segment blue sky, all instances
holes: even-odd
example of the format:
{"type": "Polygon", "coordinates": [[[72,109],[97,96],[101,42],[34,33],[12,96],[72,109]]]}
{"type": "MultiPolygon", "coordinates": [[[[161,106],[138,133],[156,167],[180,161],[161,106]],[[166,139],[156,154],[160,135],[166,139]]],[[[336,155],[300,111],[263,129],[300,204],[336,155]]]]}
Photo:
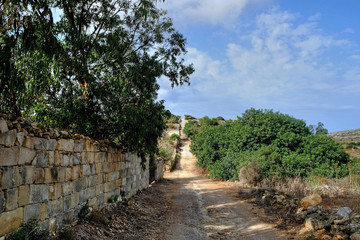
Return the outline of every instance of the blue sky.
{"type": "Polygon", "coordinates": [[[194,64],[196,71],[191,77],[191,85],[172,88],[166,79],[160,79],[159,99],[164,99],[167,109],[177,115],[191,114],[196,117],[208,116],[213,117],[222,116],[227,119],[234,119],[250,108],[272,109],[304,120],[309,124],[324,123],[326,128],[331,132],[350,129],[360,128],[360,0],[354,0],[180,0],[167,0],[159,6],[168,11],[168,15],[173,18],[175,27],[187,38],[187,61],[194,64]]]}

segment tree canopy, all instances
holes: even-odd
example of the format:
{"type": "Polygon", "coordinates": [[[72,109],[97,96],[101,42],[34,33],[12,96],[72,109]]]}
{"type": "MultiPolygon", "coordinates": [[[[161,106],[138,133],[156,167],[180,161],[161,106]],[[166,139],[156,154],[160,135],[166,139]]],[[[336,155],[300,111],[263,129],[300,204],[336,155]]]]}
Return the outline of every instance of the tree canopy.
{"type": "Polygon", "coordinates": [[[157,139],[165,128],[164,117],[165,112],[163,102],[156,99],[159,88],[156,80],[160,77],[167,77],[173,86],[189,84],[189,77],[194,71],[193,66],[185,63],[184,57],[186,40],[173,26],[171,19],[167,17],[165,12],[157,8],[155,0],[28,0],[24,1],[4,0],[0,4],[1,9],[0,26],[0,111],[11,114],[31,116],[40,122],[48,125],[71,130],[99,139],[108,139],[123,143],[128,150],[137,150],[143,154],[155,152],[157,139]]]}
{"type": "Polygon", "coordinates": [[[307,127],[305,121],[291,117],[291,116],[270,110],[263,110],[249,109],[240,117],[234,121],[228,121],[222,125],[218,125],[208,124],[209,121],[207,117],[195,126],[193,122],[188,123],[184,130],[188,129],[192,135],[192,140],[191,149],[197,157],[199,166],[205,168],[209,171],[211,177],[223,179],[237,179],[240,168],[255,163],[260,167],[262,177],[265,177],[277,179],[296,176],[305,177],[313,175],[328,177],[344,176],[347,172],[347,165],[350,160],[341,145],[325,134],[327,131],[322,123],[319,123],[317,127],[311,126],[307,127]]]}

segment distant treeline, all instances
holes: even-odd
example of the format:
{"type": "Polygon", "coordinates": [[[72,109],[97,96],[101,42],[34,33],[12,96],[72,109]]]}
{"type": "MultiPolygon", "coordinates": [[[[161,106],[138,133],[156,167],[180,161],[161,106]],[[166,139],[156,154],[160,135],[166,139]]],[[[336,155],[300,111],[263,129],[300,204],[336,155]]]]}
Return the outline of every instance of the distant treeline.
{"type": "Polygon", "coordinates": [[[237,180],[240,168],[255,164],[259,167],[262,178],[281,179],[288,177],[306,177],[315,175],[328,178],[341,177],[346,175],[353,170],[355,164],[351,164],[351,160],[340,144],[327,135],[327,131],[321,122],[316,126],[306,126],[305,121],[297,119],[288,115],[270,110],[263,110],[249,109],[240,117],[236,120],[224,121],[219,118],[211,119],[207,117],[187,123],[184,130],[187,135],[192,138],[191,150],[197,157],[199,166],[207,169],[212,178],[237,180]]]}

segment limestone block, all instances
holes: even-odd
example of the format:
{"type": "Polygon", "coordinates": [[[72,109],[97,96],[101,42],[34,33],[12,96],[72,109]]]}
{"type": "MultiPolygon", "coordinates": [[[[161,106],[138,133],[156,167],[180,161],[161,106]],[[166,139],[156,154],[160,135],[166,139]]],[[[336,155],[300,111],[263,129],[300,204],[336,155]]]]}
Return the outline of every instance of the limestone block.
{"type": "Polygon", "coordinates": [[[53,183],[55,181],[53,177],[52,170],[52,168],[45,168],[44,171],[45,176],[44,177],[44,183],[46,184],[53,183]]]}
{"type": "Polygon", "coordinates": [[[74,140],[72,139],[61,139],[57,141],[56,151],[57,150],[62,151],[73,152],[74,150],[74,140]]]}
{"type": "Polygon", "coordinates": [[[56,146],[56,140],[54,139],[36,138],[34,138],[34,149],[39,150],[49,150],[54,151],[56,146]]]}
{"type": "Polygon", "coordinates": [[[18,164],[19,153],[19,149],[18,147],[8,148],[4,148],[0,147],[0,167],[3,166],[13,166],[18,164]]]}
{"type": "Polygon", "coordinates": [[[66,182],[62,183],[62,187],[63,195],[66,196],[72,194],[74,190],[74,183],[70,181],[68,182],[66,182]]]}
{"type": "Polygon", "coordinates": [[[59,151],[55,151],[54,154],[54,165],[57,166],[63,166],[63,156],[59,151]]]}
{"type": "Polygon", "coordinates": [[[86,162],[89,164],[94,164],[95,160],[95,153],[93,152],[86,152],[86,162]]]}
{"type": "Polygon", "coordinates": [[[74,142],[74,152],[83,152],[85,148],[85,142],[82,140],[78,140],[74,142]]]}
{"type": "Polygon", "coordinates": [[[0,215],[1,217],[1,213],[5,211],[5,208],[6,200],[4,191],[0,191],[0,215]]]}
{"type": "Polygon", "coordinates": [[[320,195],[318,194],[312,194],[312,195],[305,197],[302,199],[301,198],[300,205],[305,209],[306,209],[311,206],[319,205],[322,201],[322,199],[320,195]]]}
{"type": "Polygon", "coordinates": [[[62,182],[66,181],[66,169],[68,168],[64,167],[54,167],[56,168],[52,168],[53,176],[56,182],[62,182]]]}
{"type": "Polygon", "coordinates": [[[46,151],[39,151],[38,153],[37,151],[36,162],[36,166],[39,167],[48,167],[49,165],[49,153],[46,151]]]}
{"type": "Polygon", "coordinates": [[[95,188],[96,194],[97,196],[103,193],[104,193],[104,185],[102,184],[98,184],[100,185],[96,185],[95,188]]]}
{"type": "Polygon", "coordinates": [[[29,148],[30,149],[34,149],[35,140],[34,137],[27,136],[25,139],[24,144],[23,142],[23,147],[29,148]]]}
{"type": "Polygon", "coordinates": [[[95,197],[93,198],[91,198],[88,203],[90,207],[94,207],[97,206],[97,198],[95,197]]]}
{"type": "Polygon", "coordinates": [[[96,165],[94,164],[92,164],[90,165],[91,169],[91,175],[95,175],[96,173],[96,165]]]}
{"type": "Polygon", "coordinates": [[[0,215],[0,236],[2,236],[20,227],[20,226],[23,222],[24,216],[24,210],[23,208],[19,208],[17,209],[9,212],[5,212],[1,214],[0,215]]]}
{"type": "Polygon", "coordinates": [[[96,176],[97,180],[97,184],[102,184],[104,182],[103,179],[103,175],[101,174],[97,174],[96,176]]]}
{"type": "Polygon", "coordinates": [[[25,206],[24,209],[24,221],[26,222],[32,219],[40,220],[41,205],[43,204],[39,203],[36,203],[38,204],[33,204],[25,206]]]}
{"type": "Polygon", "coordinates": [[[340,207],[336,213],[336,215],[343,219],[349,219],[351,212],[352,214],[352,209],[351,209],[348,207],[341,207],[341,209],[340,207]]]}
{"type": "Polygon", "coordinates": [[[62,195],[62,183],[55,183],[54,185],[50,186],[49,187],[49,196],[50,200],[55,200],[61,197],[62,195]]]}
{"type": "Polygon", "coordinates": [[[61,213],[63,210],[64,203],[63,202],[63,198],[59,198],[59,199],[52,201],[48,201],[46,204],[46,218],[50,218],[55,216],[61,213]]]}
{"type": "Polygon", "coordinates": [[[71,195],[64,197],[64,211],[66,212],[72,209],[75,209],[79,204],[79,193],[76,192],[71,195]]]}
{"type": "Polygon", "coordinates": [[[21,207],[29,204],[30,202],[30,189],[29,185],[18,186],[18,205],[21,207]]]}
{"type": "Polygon", "coordinates": [[[86,152],[90,152],[91,150],[91,141],[90,140],[86,140],[85,143],[84,148],[86,152]]]}
{"type": "Polygon", "coordinates": [[[360,230],[359,232],[353,233],[350,237],[351,240],[360,240],[360,230]]]}
{"type": "Polygon", "coordinates": [[[54,151],[50,151],[46,152],[48,153],[48,161],[49,159],[48,164],[51,166],[53,166],[55,162],[55,155],[54,151]]]}
{"type": "Polygon", "coordinates": [[[35,182],[36,184],[43,183],[44,183],[45,177],[44,169],[42,168],[36,168],[35,171],[35,182]]]}
{"type": "Polygon", "coordinates": [[[18,164],[21,165],[31,165],[33,160],[34,160],[36,155],[36,151],[28,148],[22,147],[20,148],[19,159],[18,164]]]}
{"type": "Polygon", "coordinates": [[[25,184],[30,184],[34,183],[35,179],[35,167],[33,166],[25,166],[21,168],[22,183],[25,184]]]}
{"type": "Polygon", "coordinates": [[[22,146],[25,140],[25,138],[27,134],[27,132],[19,132],[18,134],[17,132],[16,140],[15,144],[19,146],[22,146]]]}
{"type": "Polygon", "coordinates": [[[96,163],[95,166],[95,170],[96,174],[102,173],[102,164],[100,163],[96,163]]]}
{"type": "Polygon", "coordinates": [[[77,179],[74,183],[75,185],[75,190],[76,192],[80,192],[82,190],[86,188],[87,184],[86,178],[81,178],[77,179]]]}
{"type": "Polygon", "coordinates": [[[9,131],[6,120],[2,118],[0,118],[0,133],[4,133],[8,131],[9,131]]]}
{"type": "Polygon", "coordinates": [[[40,185],[30,185],[30,203],[37,203],[44,202],[44,201],[49,199],[49,186],[47,185],[42,184],[40,185]]]}
{"type": "Polygon", "coordinates": [[[2,175],[1,184],[1,188],[4,189],[8,189],[16,187],[22,184],[22,176],[20,175],[18,167],[10,167],[4,169],[2,175]]]}
{"type": "Polygon", "coordinates": [[[71,159],[70,161],[74,164],[72,165],[80,165],[82,161],[82,157],[81,154],[75,154],[77,155],[73,155],[72,154],[71,159]]]}
{"type": "Polygon", "coordinates": [[[84,165],[80,166],[82,167],[82,172],[83,176],[87,176],[91,175],[91,169],[90,165],[84,165]]]}
{"type": "Polygon", "coordinates": [[[63,155],[62,158],[63,162],[62,160],[61,166],[71,166],[73,165],[71,161],[71,156],[67,155],[63,155]]]}
{"type": "Polygon", "coordinates": [[[66,167],[66,181],[70,181],[71,180],[72,168],[68,167],[67,169],[66,167]]]}
{"type": "Polygon", "coordinates": [[[87,187],[92,187],[97,185],[97,177],[95,176],[90,176],[88,177],[87,178],[87,187]]]}
{"type": "Polygon", "coordinates": [[[8,147],[14,146],[16,141],[17,135],[17,130],[15,129],[8,131],[4,133],[0,133],[0,145],[4,145],[8,147]]]}
{"type": "Polygon", "coordinates": [[[81,177],[82,177],[82,169],[80,165],[76,165],[78,166],[73,166],[71,169],[71,180],[73,181],[81,177]]]}

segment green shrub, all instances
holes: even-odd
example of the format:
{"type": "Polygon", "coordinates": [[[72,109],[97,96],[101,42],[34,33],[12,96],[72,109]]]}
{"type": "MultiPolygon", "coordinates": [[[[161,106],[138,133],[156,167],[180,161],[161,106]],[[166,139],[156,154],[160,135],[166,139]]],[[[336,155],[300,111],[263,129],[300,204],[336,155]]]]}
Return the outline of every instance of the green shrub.
{"type": "Polygon", "coordinates": [[[76,239],[74,235],[73,231],[70,226],[66,226],[61,229],[60,230],[57,234],[57,235],[56,239],[59,240],[74,240],[76,239]]]}
{"type": "Polygon", "coordinates": [[[190,115],[185,115],[185,120],[192,120],[196,119],[196,118],[190,115]]]}
{"type": "Polygon", "coordinates": [[[37,220],[31,220],[23,224],[16,230],[15,230],[9,234],[5,237],[5,240],[45,240],[49,238],[49,232],[41,228],[37,220]]]}
{"type": "Polygon", "coordinates": [[[113,195],[108,199],[108,203],[113,203],[117,202],[119,195],[113,195]]]}
{"type": "Polygon", "coordinates": [[[170,162],[172,160],[173,150],[168,148],[163,147],[159,147],[157,157],[161,158],[164,162],[170,162]]]}
{"type": "Polygon", "coordinates": [[[212,178],[236,179],[239,169],[254,162],[258,164],[263,178],[267,178],[275,180],[284,179],[288,177],[305,177],[313,175],[331,178],[344,176],[349,173],[349,165],[350,159],[340,144],[336,142],[325,134],[326,130],[321,123],[316,131],[311,132],[303,120],[296,119],[290,116],[269,110],[260,110],[250,109],[235,121],[229,121],[222,125],[218,125],[207,117],[199,120],[200,124],[196,122],[189,122],[184,128],[192,137],[191,150],[196,156],[198,160],[197,165],[208,170],[212,178]]]}

